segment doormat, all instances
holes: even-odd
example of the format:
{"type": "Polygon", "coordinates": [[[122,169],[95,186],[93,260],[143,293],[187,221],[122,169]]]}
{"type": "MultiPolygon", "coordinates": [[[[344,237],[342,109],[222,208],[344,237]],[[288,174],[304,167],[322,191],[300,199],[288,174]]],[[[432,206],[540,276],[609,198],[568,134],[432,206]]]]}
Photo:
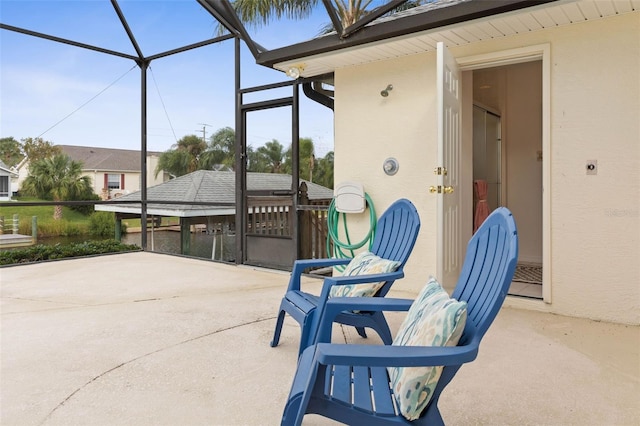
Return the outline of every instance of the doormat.
{"type": "Polygon", "coordinates": [[[542,266],[536,265],[526,265],[518,264],[512,281],[519,282],[534,284],[542,285],[542,266]]]}

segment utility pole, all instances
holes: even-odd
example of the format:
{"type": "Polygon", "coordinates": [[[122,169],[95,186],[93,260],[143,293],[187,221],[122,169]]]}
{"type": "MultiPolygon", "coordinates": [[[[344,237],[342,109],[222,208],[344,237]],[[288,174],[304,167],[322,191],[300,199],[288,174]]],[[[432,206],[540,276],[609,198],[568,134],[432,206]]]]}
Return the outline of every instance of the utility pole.
{"type": "Polygon", "coordinates": [[[201,131],[203,135],[203,137],[202,138],[204,143],[206,144],[206,127],[211,127],[211,125],[203,123],[199,123],[197,124],[202,125],[202,129],[201,130],[199,129],[196,131],[201,131]]]}

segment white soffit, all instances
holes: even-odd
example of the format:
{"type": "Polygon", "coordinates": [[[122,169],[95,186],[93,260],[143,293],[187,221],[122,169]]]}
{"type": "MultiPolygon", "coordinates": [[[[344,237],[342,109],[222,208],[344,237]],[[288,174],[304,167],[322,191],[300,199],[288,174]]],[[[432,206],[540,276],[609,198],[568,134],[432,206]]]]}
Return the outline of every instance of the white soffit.
{"type": "Polygon", "coordinates": [[[285,72],[293,66],[304,65],[300,76],[309,77],[330,73],[339,68],[357,65],[435,50],[436,42],[443,41],[447,47],[452,47],[519,34],[615,16],[640,10],[640,0],[567,0],[471,21],[358,46],[275,64],[274,68],[285,72]]]}

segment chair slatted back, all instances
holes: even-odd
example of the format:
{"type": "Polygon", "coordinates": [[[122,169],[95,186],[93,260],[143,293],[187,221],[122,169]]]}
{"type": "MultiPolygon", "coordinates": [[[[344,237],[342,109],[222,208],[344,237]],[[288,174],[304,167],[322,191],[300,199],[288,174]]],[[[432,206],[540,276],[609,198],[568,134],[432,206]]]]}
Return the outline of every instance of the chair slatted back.
{"type": "MultiPolygon", "coordinates": [[[[420,227],[420,219],[416,208],[408,199],[399,199],[392,204],[379,219],[376,226],[376,230],[371,249],[371,252],[382,258],[400,262],[399,270],[404,267],[411,253],[417,239],[420,227]]],[[[390,288],[389,282],[378,291],[377,295],[382,296],[386,295],[390,288]]]]}
{"type": "Polygon", "coordinates": [[[393,203],[384,213],[377,222],[375,235],[371,250],[375,254],[383,258],[401,262],[401,268],[406,263],[415,243],[420,226],[420,222],[418,213],[414,205],[408,199],[400,199],[393,203]]]}
{"type": "Polygon", "coordinates": [[[518,241],[516,227],[511,213],[505,208],[499,208],[486,220],[469,242],[465,259],[462,270],[452,297],[467,302],[467,322],[471,322],[474,327],[476,336],[466,336],[465,340],[471,338],[481,338],[486,332],[499,310],[507,294],[517,262],[518,250],[518,241]]]}

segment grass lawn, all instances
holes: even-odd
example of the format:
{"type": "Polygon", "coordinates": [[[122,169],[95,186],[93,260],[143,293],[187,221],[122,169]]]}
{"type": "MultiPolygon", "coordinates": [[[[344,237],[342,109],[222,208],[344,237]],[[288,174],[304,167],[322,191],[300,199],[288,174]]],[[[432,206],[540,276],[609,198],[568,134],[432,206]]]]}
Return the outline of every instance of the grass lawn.
{"type": "MultiPolygon", "coordinates": [[[[59,221],[53,220],[54,206],[16,206],[11,202],[0,202],[0,216],[3,216],[5,221],[5,229],[10,226],[14,214],[18,214],[19,218],[19,234],[31,235],[32,216],[37,216],[38,232],[39,236],[68,235],[78,235],[88,232],[89,217],[82,214],[67,207],[63,207],[63,218],[59,221]]],[[[29,202],[46,201],[30,197],[19,197],[17,201],[29,202]]]]}
{"type": "MultiPolygon", "coordinates": [[[[54,206],[26,206],[20,207],[16,206],[11,202],[0,202],[0,216],[4,216],[6,221],[12,219],[14,214],[18,214],[21,221],[27,219],[30,221],[32,216],[37,216],[39,223],[53,222],[54,206]]],[[[69,221],[85,223],[88,223],[89,217],[82,214],[67,207],[63,207],[63,219],[69,221]]],[[[29,197],[19,197],[16,201],[29,202],[36,202],[40,201],[47,202],[47,201],[29,197]]]]}

